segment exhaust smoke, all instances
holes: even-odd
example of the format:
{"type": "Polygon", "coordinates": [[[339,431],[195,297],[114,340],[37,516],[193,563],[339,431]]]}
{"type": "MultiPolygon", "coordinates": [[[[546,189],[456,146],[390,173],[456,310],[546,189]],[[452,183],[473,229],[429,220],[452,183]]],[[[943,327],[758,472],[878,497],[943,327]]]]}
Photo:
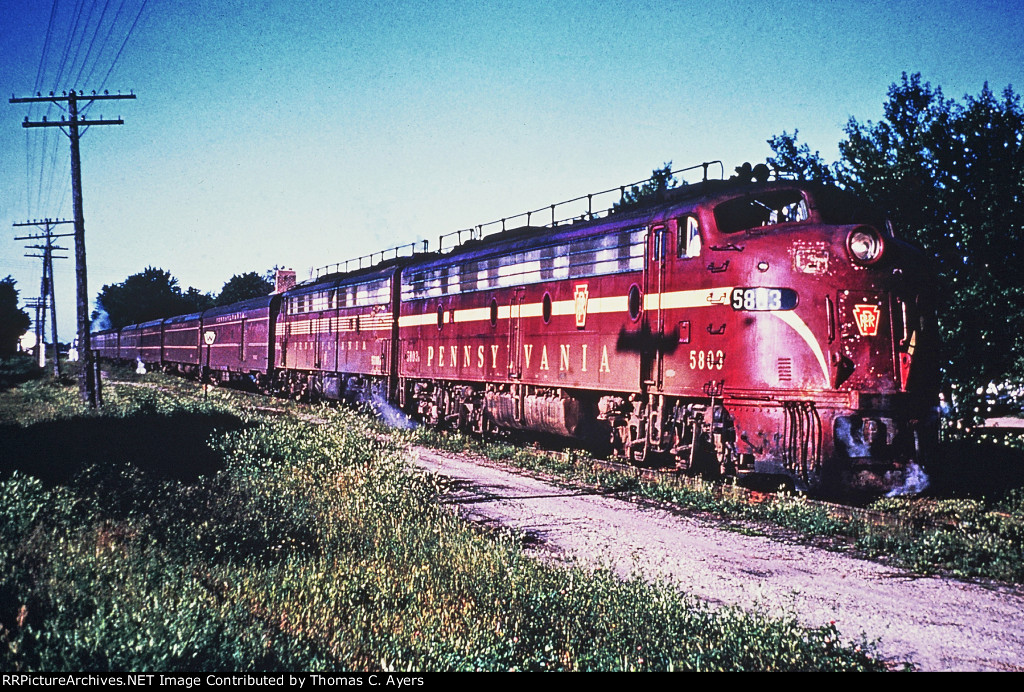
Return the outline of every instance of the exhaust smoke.
{"type": "Polygon", "coordinates": [[[402,411],[388,402],[385,398],[375,392],[371,399],[371,407],[380,420],[390,427],[401,429],[415,429],[418,425],[415,421],[402,411]]]}
{"type": "Polygon", "coordinates": [[[90,325],[90,332],[92,333],[109,330],[112,328],[112,324],[109,318],[109,314],[101,307],[97,306],[93,313],[95,316],[90,325]]]}
{"type": "Polygon", "coordinates": [[[863,439],[861,426],[854,429],[849,418],[845,417],[838,417],[835,422],[835,434],[845,446],[847,455],[852,458],[871,457],[870,444],[863,439]]]}
{"type": "Polygon", "coordinates": [[[903,484],[890,490],[885,497],[893,497],[923,492],[931,484],[927,474],[917,463],[911,461],[907,466],[904,476],[904,480],[903,484]]]}

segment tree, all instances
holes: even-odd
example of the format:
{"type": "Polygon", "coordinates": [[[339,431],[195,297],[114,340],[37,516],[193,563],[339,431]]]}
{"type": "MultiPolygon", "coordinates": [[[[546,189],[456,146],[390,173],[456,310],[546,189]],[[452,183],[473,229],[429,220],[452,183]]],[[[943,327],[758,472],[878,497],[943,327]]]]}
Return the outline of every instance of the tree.
{"type": "Polygon", "coordinates": [[[777,172],[784,173],[799,180],[809,180],[827,183],[834,183],[835,179],[831,169],[821,157],[818,151],[811,153],[809,146],[805,143],[799,145],[797,141],[799,131],[795,130],[792,136],[785,132],[781,135],[771,138],[768,142],[776,155],[767,161],[777,172]]]}
{"type": "Polygon", "coordinates": [[[235,275],[225,283],[216,301],[216,305],[227,305],[249,299],[268,295],[274,290],[275,286],[266,276],[261,276],[254,272],[248,272],[240,275],[235,275]]]}
{"type": "Polygon", "coordinates": [[[832,179],[887,211],[897,230],[934,256],[939,277],[939,322],[943,340],[941,359],[946,383],[969,392],[1007,381],[1024,381],[1024,282],[1019,264],[1024,233],[1024,115],[1019,96],[1008,86],[998,98],[986,84],[978,96],[967,95],[959,102],[945,98],[940,88],[933,88],[918,75],[904,76],[890,87],[882,121],[862,123],[851,117],[845,129],[846,139],[839,144],[841,160],[830,167],[793,135],[784,134],[769,141],[776,155],[767,162],[782,171],[826,181],[832,179]]]}
{"type": "Polygon", "coordinates": [[[10,356],[17,352],[18,341],[27,330],[32,322],[29,315],[18,307],[18,292],[15,287],[16,281],[9,276],[0,281],[0,357],[10,356]]]}
{"type": "Polygon", "coordinates": [[[671,170],[672,162],[668,161],[660,168],[653,170],[651,178],[639,185],[635,185],[623,190],[621,200],[612,207],[617,210],[625,210],[638,206],[648,199],[685,183],[685,181],[677,180],[671,170]]]}
{"type": "Polygon", "coordinates": [[[201,312],[213,307],[217,304],[212,294],[202,292],[192,286],[182,294],[183,313],[190,313],[201,312]]]}
{"type": "Polygon", "coordinates": [[[97,297],[97,307],[92,316],[94,320],[106,314],[112,328],[120,328],[124,326],[177,315],[195,311],[194,302],[201,294],[195,289],[190,288],[188,293],[183,296],[177,280],[168,271],[148,266],[143,272],[131,276],[119,284],[105,285],[97,297]]]}

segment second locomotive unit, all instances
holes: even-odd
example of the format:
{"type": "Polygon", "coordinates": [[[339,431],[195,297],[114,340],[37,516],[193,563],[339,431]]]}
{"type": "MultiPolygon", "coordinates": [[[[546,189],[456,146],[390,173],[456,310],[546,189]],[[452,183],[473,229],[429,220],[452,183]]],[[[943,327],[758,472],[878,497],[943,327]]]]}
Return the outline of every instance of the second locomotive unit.
{"type": "MultiPolygon", "coordinates": [[[[783,476],[799,488],[880,490],[900,484],[909,465],[924,458],[936,435],[937,363],[932,280],[924,254],[897,238],[882,216],[836,188],[791,181],[706,181],[662,191],[643,203],[558,222],[531,224],[485,235],[479,226],[471,239],[443,252],[418,253],[351,272],[336,272],[259,303],[271,327],[262,329],[258,367],[221,368],[222,380],[246,372],[268,389],[337,399],[385,397],[427,422],[467,430],[521,429],[606,442],[617,455],[639,462],[665,457],[681,468],[718,474],[783,476]]],[[[99,347],[101,355],[126,357],[115,349],[99,347]]]]}

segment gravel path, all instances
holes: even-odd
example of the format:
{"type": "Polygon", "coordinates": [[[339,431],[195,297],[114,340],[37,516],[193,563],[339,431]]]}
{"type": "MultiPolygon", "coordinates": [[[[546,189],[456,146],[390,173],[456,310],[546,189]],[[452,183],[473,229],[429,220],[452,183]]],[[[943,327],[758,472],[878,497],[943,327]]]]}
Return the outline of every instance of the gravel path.
{"type": "Polygon", "coordinates": [[[449,499],[472,521],[494,523],[524,532],[538,541],[535,551],[544,556],[591,566],[604,565],[625,576],[635,573],[671,579],[687,592],[712,603],[795,611],[809,627],[833,621],[846,638],[877,640],[879,653],[889,659],[910,662],[925,671],[1024,671],[1024,590],[975,584],[918,575],[838,553],[783,540],[723,530],[713,519],[686,516],[583,490],[567,490],[549,482],[489,463],[474,462],[419,448],[412,459],[420,467],[456,479],[459,490],[449,499]]]}

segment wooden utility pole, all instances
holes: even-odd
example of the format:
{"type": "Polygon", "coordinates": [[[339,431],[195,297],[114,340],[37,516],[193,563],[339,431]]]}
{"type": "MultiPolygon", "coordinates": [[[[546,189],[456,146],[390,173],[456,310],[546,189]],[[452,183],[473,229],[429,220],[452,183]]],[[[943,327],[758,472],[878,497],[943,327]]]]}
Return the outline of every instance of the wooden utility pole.
{"type": "MultiPolygon", "coordinates": [[[[16,227],[33,226],[43,229],[42,234],[15,237],[15,240],[46,240],[46,245],[30,245],[25,248],[43,250],[44,255],[26,255],[26,257],[41,257],[43,261],[43,275],[41,283],[40,297],[43,313],[42,319],[44,323],[47,302],[50,308],[52,341],[54,350],[53,357],[53,378],[60,379],[59,342],[57,326],[54,273],[52,259],[64,259],[68,257],[53,254],[54,251],[64,251],[68,248],[53,245],[53,239],[61,237],[72,237],[74,233],[57,234],[52,231],[53,226],[61,224],[71,223],[71,221],[45,219],[41,221],[12,224],[16,227]]],[[[40,350],[39,359],[40,368],[45,366],[45,355],[40,350]]],[[[42,330],[37,328],[40,347],[43,348],[42,330]]]]}
{"type": "Polygon", "coordinates": [[[77,304],[78,349],[80,354],[81,368],[79,379],[80,394],[83,401],[95,409],[102,404],[98,365],[91,348],[85,243],[84,217],[81,182],[81,167],[79,147],[80,129],[93,125],[122,125],[124,120],[88,120],[79,115],[80,101],[85,102],[84,108],[95,101],[108,100],[135,99],[135,94],[122,95],[94,94],[86,96],[73,90],[57,97],[52,91],[48,97],[38,94],[34,97],[20,98],[11,97],[10,103],[24,103],[47,102],[56,104],[67,103],[68,118],[57,121],[32,122],[25,118],[22,127],[60,127],[70,139],[73,207],[74,212],[77,304]]]}

